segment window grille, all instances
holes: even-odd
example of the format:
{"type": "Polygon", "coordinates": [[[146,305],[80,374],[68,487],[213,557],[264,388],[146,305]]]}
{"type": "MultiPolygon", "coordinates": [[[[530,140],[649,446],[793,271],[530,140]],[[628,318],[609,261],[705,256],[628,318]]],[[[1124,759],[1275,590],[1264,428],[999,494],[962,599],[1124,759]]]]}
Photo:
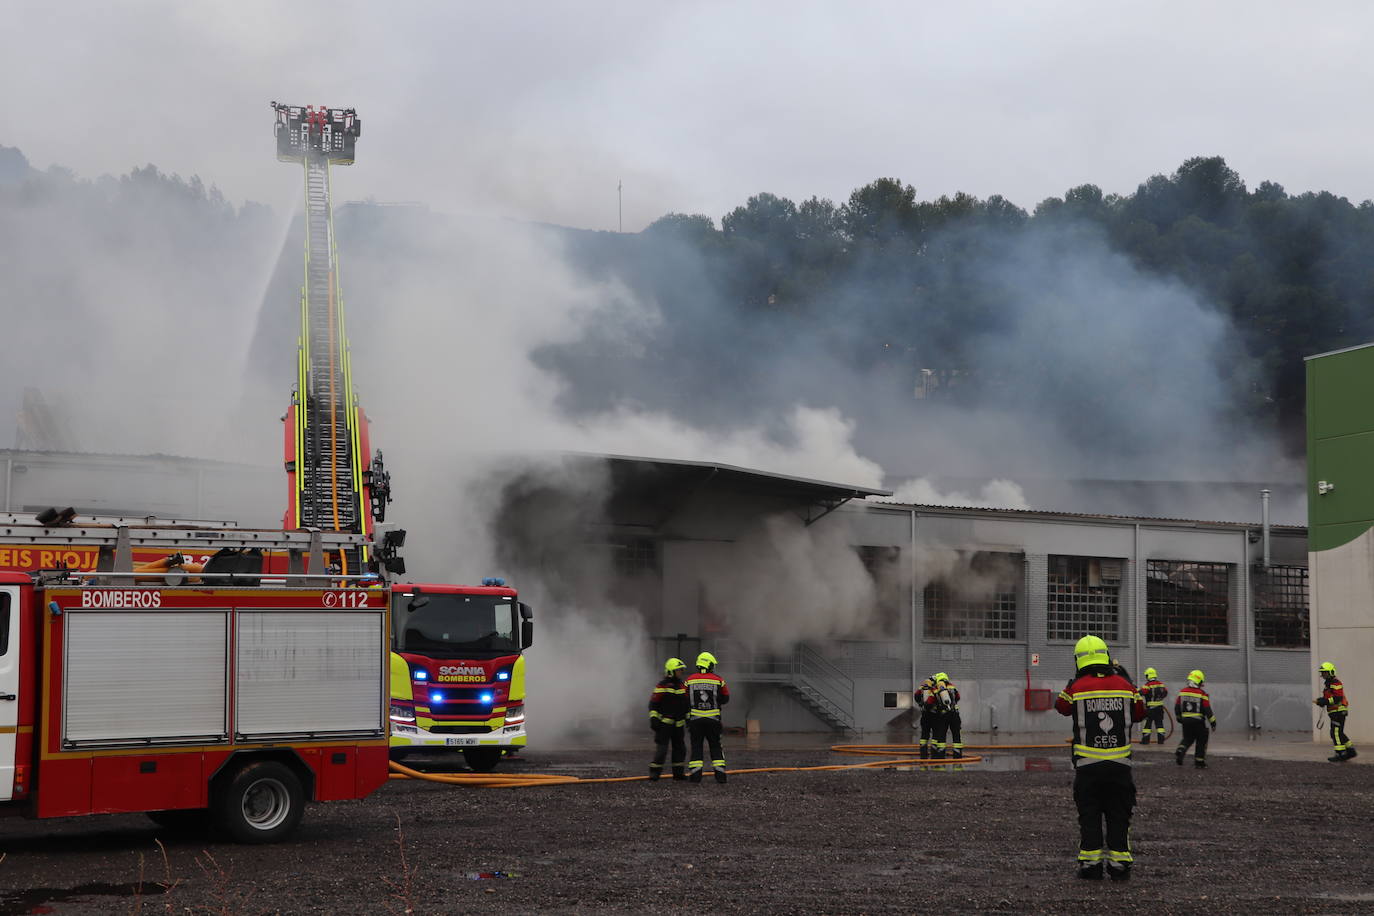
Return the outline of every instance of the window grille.
{"type": "Polygon", "coordinates": [[[1257,573],[1255,580],[1255,644],[1259,647],[1282,648],[1306,648],[1310,646],[1308,569],[1304,566],[1283,566],[1275,565],[1257,573]]]}
{"type": "Polygon", "coordinates": [[[1230,565],[1184,561],[1148,560],[1147,565],[1147,641],[1155,643],[1173,643],[1229,645],[1229,587],[1230,565]]]}
{"type": "Polygon", "coordinates": [[[1120,609],[1120,588],[1123,560],[1050,555],[1047,582],[1047,639],[1075,640],[1086,634],[1098,635],[1112,643],[1119,639],[1120,609]]]}
{"type": "Polygon", "coordinates": [[[1022,554],[984,552],[960,553],[960,568],[927,584],[924,589],[924,634],[927,639],[977,640],[1015,640],[1018,635],[1019,594],[1023,580],[1024,559],[1022,554]]]}
{"type": "Polygon", "coordinates": [[[659,568],[659,559],[658,542],[652,538],[642,537],[623,537],[609,541],[608,546],[611,552],[615,572],[622,577],[632,577],[640,575],[657,573],[659,568]]]}

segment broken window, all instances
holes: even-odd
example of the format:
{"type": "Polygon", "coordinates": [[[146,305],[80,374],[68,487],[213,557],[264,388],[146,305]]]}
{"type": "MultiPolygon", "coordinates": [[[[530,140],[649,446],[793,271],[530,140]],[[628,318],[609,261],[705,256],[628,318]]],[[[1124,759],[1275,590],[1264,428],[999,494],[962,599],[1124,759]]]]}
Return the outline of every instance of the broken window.
{"type": "Polygon", "coordinates": [[[1154,643],[1177,643],[1215,645],[1229,645],[1229,586],[1230,564],[1159,560],[1148,560],[1147,568],[1147,641],[1154,643]]]}
{"type": "Polygon", "coordinates": [[[895,546],[860,546],[855,549],[874,583],[874,603],[866,617],[870,624],[861,631],[846,635],[850,638],[861,639],[894,638],[901,634],[902,611],[907,595],[904,584],[910,581],[909,576],[903,576],[902,550],[895,546]]]}
{"type": "Polygon", "coordinates": [[[1275,565],[1257,573],[1255,580],[1255,643],[1258,647],[1281,648],[1308,648],[1310,644],[1308,568],[1304,566],[1285,566],[1275,565]]]}
{"type": "Polygon", "coordinates": [[[924,589],[924,637],[929,639],[968,640],[1015,640],[1018,636],[1018,606],[1024,578],[1024,555],[1019,553],[979,552],[961,552],[956,567],[927,584],[924,589]]]}
{"type": "Polygon", "coordinates": [[[1076,640],[1086,634],[1097,635],[1111,642],[1119,639],[1121,579],[1124,561],[1119,559],[1050,555],[1047,582],[1047,638],[1053,640],[1076,640]]]}

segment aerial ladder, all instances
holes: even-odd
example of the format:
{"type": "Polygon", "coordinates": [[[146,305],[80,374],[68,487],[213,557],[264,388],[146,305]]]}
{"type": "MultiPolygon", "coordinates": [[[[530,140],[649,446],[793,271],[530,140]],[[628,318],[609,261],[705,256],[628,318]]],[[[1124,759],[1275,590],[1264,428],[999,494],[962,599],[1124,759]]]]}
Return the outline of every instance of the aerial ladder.
{"type": "MultiPolygon", "coordinates": [[[[352,164],[362,127],[354,109],[272,104],[278,161],[301,163],[305,181],[305,282],[301,293],[297,377],[285,422],[285,460],[289,489],[285,529],[306,528],[371,535],[375,521],[383,521],[391,490],[380,452],[370,458],[367,421],[353,388],[330,200],[330,166],[352,164]]],[[[338,550],[328,556],[329,567],[343,575],[366,573],[381,557],[370,556],[367,545],[338,550]]],[[[386,553],[392,546],[385,543],[379,549],[386,553]]]]}

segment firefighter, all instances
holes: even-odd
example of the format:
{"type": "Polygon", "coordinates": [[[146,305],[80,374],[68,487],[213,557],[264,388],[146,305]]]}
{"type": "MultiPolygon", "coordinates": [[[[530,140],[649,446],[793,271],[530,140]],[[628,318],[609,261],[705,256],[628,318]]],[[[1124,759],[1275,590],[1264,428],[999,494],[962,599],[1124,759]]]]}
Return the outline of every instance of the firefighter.
{"type": "Polygon", "coordinates": [[[681,659],[674,657],[666,660],[664,667],[664,677],[656,684],[649,702],[650,727],[654,734],[655,754],[650,766],[649,779],[659,780],[671,744],[672,755],[671,762],[673,780],[685,780],[686,746],[684,736],[687,708],[686,690],[679,673],[686,670],[686,665],[681,659]]]}
{"type": "Polygon", "coordinates": [[[1077,858],[1079,878],[1102,880],[1105,860],[1107,874],[1115,881],[1128,881],[1133,862],[1129,840],[1129,828],[1136,797],[1131,764],[1132,742],[1130,732],[1131,724],[1144,719],[1146,707],[1130,680],[1114,667],[1106,645],[1100,637],[1088,635],[1077,641],[1074,654],[1077,672],[1056,699],[1055,710],[1073,720],[1072,757],[1075,769],[1074,794],[1080,830],[1080,846],[1077,858]],[[1106,848],[1104,852],[1104,819],[1106,848]]]}
{"type": "Polygon", "coordinates": [[[1213,733],[1216,728],[1216,718],[1212,710],[1208,693],[1204,688],[1205,676],[1201,670],[1192,670],[1188,676],[1188,683],[1179,693],[1175,702],[1175,719],[1182,731],[1182,740],[1175,752],[1176,764],[1182,767],[1188,748],[1196,742],[1193,765],[1197,768],[1206,768],[1206,749],[1208,742],[1208,725],[1213,733]]]}
{"type": "Polygon", "coordinates": [[[935,689],[935,679],[933,675],[921,682],[913,694],[916,706],[920,709],[919,727],[920,726],[919,759],[929,759],[931,750],[930,745],[935,725],[936,718],[934,713],[927,704],[927,700],[935,689]]]}
{"type": "Polygon", "coordinates": [[[1337,678],[1334,664],[1330,662],[1323,662],[1318,669],[1324,683],[1322,696],[1314,700],[1314,704],[1324,709],[1329,721],[1331,738],[1334,746],[1335,755],[1327,759],[1331,762],[1342,762],[1355,757],[1357,753],[1345,730],[1345,724],[1349,708],[1342,682],[1337,678]]]}
{"type": "Polygon", "coordinates": [[[712,767],[716,782],[724,784],[727,780],[723,751],[721,745],[722,724],[721,719],[722,708],[729,700],[729,691],[723,679],[713,672],[718,661],[710,652],[701,652],[696,659],[697,672],[688,677],[685,682],[688,702],[687,720],[691,741],[691,758],[688,764],[689,778],[692,782],[701,782],[703,774],[703,741],[707,744],[712,755],[712,767]]]}
{"type": "Polygon", "coordinates": [[[947,674],[941,673],[935,675],[935,689],[928,694],[926,702],[933,712],[933,725],[935,732],[933,756],[937,758],[943,758],[947,756],[958,759],[963,758],[963,746],[961,732],[961,718],[958,708],[959,692],[950,682],[947,674]],[[947,745],[946,738],[947,732],[952,740],[947,745]]]}
{"type": "Polygon", "coordinates": [[[1141,745],[1148,745],[1152,734],[1156,737],[1156,744],[1163,745],[1166,733],[1164,726],[1165,704],[1168,693],[1166,685],[1158,679],[1156,668],[1148,667],[1144,671],[1145,681],[1140,691],[1146,706],[1146,717],[1142,724],[1142,732],[1141,745]]]}

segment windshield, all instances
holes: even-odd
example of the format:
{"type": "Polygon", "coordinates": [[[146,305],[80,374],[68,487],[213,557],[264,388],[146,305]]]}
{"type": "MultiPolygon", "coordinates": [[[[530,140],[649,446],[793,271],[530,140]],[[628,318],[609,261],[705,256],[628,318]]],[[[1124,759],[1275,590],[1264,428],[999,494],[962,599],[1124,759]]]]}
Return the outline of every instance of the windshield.
{"type": "Polygon", "coordinates": [[[411,595],[397,594],[394,599],[393,618],[396,651],[443,657],[507,654],[518,651],[516,599],[504,596],[425,593],[423,606],[408,610],[415,600],[411,595]]]}

